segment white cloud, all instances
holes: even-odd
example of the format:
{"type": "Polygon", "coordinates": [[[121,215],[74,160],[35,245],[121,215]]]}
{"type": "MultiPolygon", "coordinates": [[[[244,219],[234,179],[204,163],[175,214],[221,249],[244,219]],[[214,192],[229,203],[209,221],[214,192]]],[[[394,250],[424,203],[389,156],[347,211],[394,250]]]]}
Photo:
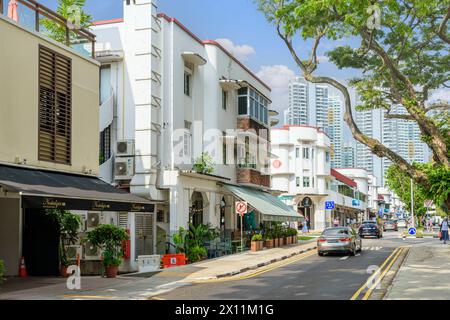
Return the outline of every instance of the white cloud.
{"type": "Polygon", "coordinates": [[[284,65],[273,65],[271,66],[261,66],[259,71],[256,75],[269,86],[272,90],[271,96],[272,102],[271,108],[279,112],[280,124],[282,124],[283,120],[283,111],[288,108],[289,98],[289,81],[295,78],[296,76],[295,72],[284,65]]]}
{"type": "Polygon", "coordinates": [[[442,89],[438,89],[433,92],[432,93],[429,99],[430,102],[438,101],[438,100],[450,102],[450,90],[446,88],[440,88],[442,89]]]}
{"type": "Polygon", "coordinates": [[[329,58],[325,55],[318,55],[317,58],[318,62],[321,63],[329,62],[329,58]]]}
{"type": "Polygon", "coordinates": [[[238,60],[245,61],[252,55],[254,55],[256,52],[254,48],[248,45],[244,44],[245,45],[240,45],[234,44],[231,40],[224,38],[216,39],[216,41],[222,45],[225,49],[235,56],[238,60]]]}

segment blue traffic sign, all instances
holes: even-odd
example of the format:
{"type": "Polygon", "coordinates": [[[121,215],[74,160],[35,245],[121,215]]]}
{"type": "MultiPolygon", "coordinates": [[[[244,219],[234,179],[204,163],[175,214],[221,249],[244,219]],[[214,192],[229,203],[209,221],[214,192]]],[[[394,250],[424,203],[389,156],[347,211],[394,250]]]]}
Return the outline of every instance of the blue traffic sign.
{"type": "Polygon", "coordinates": [[[411,235],[415,235],[417,231],[416,228],[412,227],[408,229],[408,234],[411,235]]]}
{"type": "Polygon", "coordinates": [[[326,201],[325,204],[325,209],[330,210],[334,209],[335,207],[335,202],[333,201],[326,201]]]}

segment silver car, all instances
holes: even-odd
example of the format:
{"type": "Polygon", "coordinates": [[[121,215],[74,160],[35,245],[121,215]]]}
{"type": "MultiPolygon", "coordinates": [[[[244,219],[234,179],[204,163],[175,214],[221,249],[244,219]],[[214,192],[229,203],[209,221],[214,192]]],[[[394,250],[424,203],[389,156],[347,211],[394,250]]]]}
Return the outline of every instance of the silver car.
{"type": "Polygon", "coordinates": [[[320,236],[317,241],[318,255],[322,256],[326,253],[350,253],[351,255],[355,255],[358,252],[362,251],[362,241],[360,237],[356,231],[352,228],[348,227],[336,227],[325,229],[320,236]]]}

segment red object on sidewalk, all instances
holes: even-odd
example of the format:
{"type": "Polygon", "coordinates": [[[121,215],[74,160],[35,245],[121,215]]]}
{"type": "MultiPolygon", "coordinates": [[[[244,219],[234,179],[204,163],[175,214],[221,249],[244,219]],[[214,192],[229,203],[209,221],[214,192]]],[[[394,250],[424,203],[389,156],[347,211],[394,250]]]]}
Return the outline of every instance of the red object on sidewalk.
{"type": "Polygon", "coordinates": [[[186,258],[185,254],[166,254],[162,256],[162,260],[163,268],[167,268],[176,266],[185,265],[186,265],[187,258],[186,258]]]}
{"type": "Polygon", "coordinates": [[[19,277],[22,278],[26,278],[28,276],[25,263],[24,257],[21,257],[21,261],[19,267],[19,277]]]}

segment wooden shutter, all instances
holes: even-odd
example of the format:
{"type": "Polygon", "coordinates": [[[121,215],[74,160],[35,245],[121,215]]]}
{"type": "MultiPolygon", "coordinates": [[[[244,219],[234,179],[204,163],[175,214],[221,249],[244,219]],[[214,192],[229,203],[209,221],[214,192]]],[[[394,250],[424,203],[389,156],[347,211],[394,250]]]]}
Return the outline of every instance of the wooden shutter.
{"type": "Polygon", "coordinates": [[[70,59],[47,48],[40,46],[39,49],[39,150],[39,160],[67,164],[71,164],[71,106],[72,96],[71,89],[72,85],[71,78],[71,59],[70,59]]]}

